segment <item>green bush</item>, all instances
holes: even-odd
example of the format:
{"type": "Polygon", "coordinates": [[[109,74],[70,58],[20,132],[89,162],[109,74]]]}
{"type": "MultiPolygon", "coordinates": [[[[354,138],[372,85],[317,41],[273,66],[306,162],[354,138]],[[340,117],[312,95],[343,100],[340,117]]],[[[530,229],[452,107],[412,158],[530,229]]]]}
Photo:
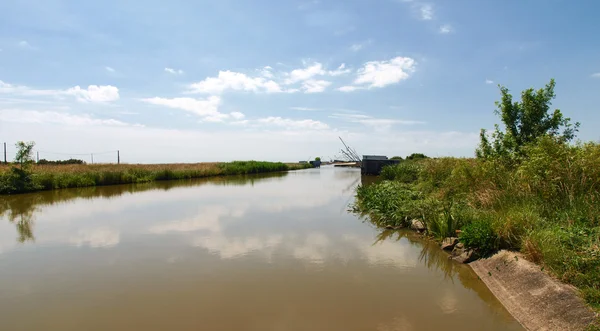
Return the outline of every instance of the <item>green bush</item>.
{"type": "Polygon", "coordinates": [[[461,242],[465,244],[466,247],[471,248],[476,248],[481,255],[486,256],[494,252],[498,249],[498,238],[494,231],[490,222],[485,220],[478,220],[466,225],[460,234],[459,238],[461,242]]]}
{"type": "Polygon", "coordinates": [[[384,179],[389,180],[393,180],[398,181],[404,183],[411,183],[416,182],[419,178],[420,168],[420,164],[416,162],[401,162],[401,163],[384,167],[380,175],[384,179]]]}

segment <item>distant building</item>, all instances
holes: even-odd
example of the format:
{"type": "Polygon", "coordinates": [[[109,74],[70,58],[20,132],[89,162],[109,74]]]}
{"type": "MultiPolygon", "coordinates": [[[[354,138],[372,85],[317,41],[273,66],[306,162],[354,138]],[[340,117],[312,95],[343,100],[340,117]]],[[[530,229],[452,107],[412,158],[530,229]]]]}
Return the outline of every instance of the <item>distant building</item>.
{"type": "Polygon", "coordinates": [[[300,164],[306,164],[309,162],[307,161],[299,161],[300,164]]]}
{"type": "Polygon", "coordinates": [[[400,163],[400,160],[392,160],[387,158],[387,156],[373,155],[363,155],[363,158],[361,166],[361,173],[365,175],[379,175],[384,166],[386,166],[400,163]]]}

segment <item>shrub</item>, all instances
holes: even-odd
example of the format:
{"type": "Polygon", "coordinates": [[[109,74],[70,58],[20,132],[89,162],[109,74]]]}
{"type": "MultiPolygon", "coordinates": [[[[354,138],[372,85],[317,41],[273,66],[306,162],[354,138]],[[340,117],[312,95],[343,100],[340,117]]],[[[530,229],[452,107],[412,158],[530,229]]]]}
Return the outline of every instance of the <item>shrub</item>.
{"type": "Polygon", "coordinates": [[[487,256],[497,250],[498,246],[497,240],[497,236],[493,230],[490,222],[486,220],[478,220],[466,225],[461,232],[459,237],[460,241],[464,243],[466,247],[477,249],[482,256],[487,256]]]}
{"type": "Polygon", "coordinates": [[[380,175],[384,179],[389,180],[393,180],[404,183],[412,183],[418,180],[421,169],[420,164],[415,162],[401,162],[401,163],[384,167],[380,175]]]}

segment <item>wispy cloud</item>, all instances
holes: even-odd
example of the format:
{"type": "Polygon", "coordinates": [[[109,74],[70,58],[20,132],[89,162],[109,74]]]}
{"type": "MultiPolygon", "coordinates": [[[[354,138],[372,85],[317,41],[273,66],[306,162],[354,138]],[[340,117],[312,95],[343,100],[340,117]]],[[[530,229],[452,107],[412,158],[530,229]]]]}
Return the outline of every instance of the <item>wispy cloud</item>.
{"type": "Polygon", "coordinates": [[[407,120],[398,119],[380,118],[376,118],[368,115],[360,114],[338,113],[334,113],[328,117],[338,119],[349,122],[361,124],[378,130],[386,130],[390,129],[394,125],[410,125],[422,124],[426,123],[421,121],[407,120]]]}
{"type": "Polygon", "coordinates": [[[353,86],[347,85],[348,86],[343,86],[336,89],[337,90],[343,92],[352,92],[357,90],[364,89],[364,87],[357,86],[353,86]]]}
{"type": "Polygon", "coordinates": [[[109,72],[114,73],[115,71],[115,69],[109,66],[106,66],[105,69],[106,70],[109,72]]]}
{"type": "Polygon", "coordinates": [[[593,73],[591,76],[591,77],[596,78],[600,78],[600,72],[596,72],[598,73],[593,73]]]}
{"type": "Polygon", "coordinates": [[[38,48],[31,45],[28,41],[24,40],[23,40],[18,43],[18,46],[23,49],[34,50],[38,50],[38,48]]]}
{"type": "Polygon", "coordinates": [[[331,76],[338,76],[347,74],[352,72],[352,70],[346,67],[345,63],[342,63],[336,70],[328,71],[327,74],[331,76]]]}
{"type": "Polygon", "coordinates": [[[433,5],[429,4],[420,4],[419,6],[420,18],[423,20],[432,20],[434,17],[434,10],[433,5]]]}
{"type": "Polygon", "coordinates": [[[58,112],[48,111],[25,110],[15,109],[3,109],[3,120],[8,122],[25,123],[38,123],[57,124],[71,126],[129,126],[144,127],[140,124],[131,124],[113,119],[105,119],[95,118],[88,114],[78,115],[58,112]]]}
{"type": "Polygon", "coordinates": [[[323,110],[319,108],[303,107],[290,107],[290,109],[300,111],[318,111],[323,110]]]}
{"type": "Polygon", "coordinates": [[[485,80],[485,84],[492,84],[495,82],[493,80],[487,79],[485,80]]]}
{"type": "Polygon", "coordinates": [[[297,120],[279,117],[275,117],[271,116],[271,117],[262,118],[257,120],[257,123],[286,128],[287,129],[302,129],[321,130],[325,130],[329,129],[329,125],[320,121],[309,119],[297,120]]]}
{"type": "Polygon", "coordinates": [[[230,115],[219,112],[219,107],[221,103],[221,98],[218,96],[211,96],[205,99],[199,99],[183,97],[184,98],[165,98],[157,97],[141,99],[142,102],[165,107],[187,111],[203,118],[208,118],[212,120],[220,118],[222,121],[230,116],[230,115]]]}
{"type": "Polygon", "coordinates": [[[454,28],[449,24],[445,24],[439,27],[439,33],[444,34],[448,34],[453,32],[454,30],[454,28]]]}
{"type": "Polygon", "coordinates": [[[163,70],[166,72],[170,74],[176,75],[180,75],[184,74],[184,71],[180,69],[175,69],[167,67],[163,70]]]}
{"type": "Polygon", "coordinates": [[[79,85],[65,90],[57,90],[35,89],[25,86],[11,84],[0,81],[0,93],[7,94],[29,96],[42,96],[63,98],[66,96],[73,96],[82,102],[110,102],[119,100],[120,97],[118,88],[110,85],[90,85],[86,88],[81,88],[79,85]]]}
{"type": "Polygon", "coordinates": [[[323,80],[309,80],[303,81],[302,88],[305,93],[319,93],[324,92],[326,88],[332,84],[331,82],[323,80]]]}

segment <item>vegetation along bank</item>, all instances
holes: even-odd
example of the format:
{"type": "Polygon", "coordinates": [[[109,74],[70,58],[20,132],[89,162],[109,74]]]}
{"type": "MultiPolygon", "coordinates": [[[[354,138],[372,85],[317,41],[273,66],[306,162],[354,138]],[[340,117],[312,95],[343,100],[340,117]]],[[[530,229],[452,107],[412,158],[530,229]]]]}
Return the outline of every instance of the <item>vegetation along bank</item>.
{"type": "Polygon", "coordinates": [[[14,163],[9,165],[0,165],[0,194],[9,194],[67,188],[136,183],[164,180],[199,178],[214,176],[254,174],[258,173],[277,172],[310,168],[311,164],[290,164],[278,162],[250,161],[236,161],[224,163],[167,164],[80,164],[76,162],[70,162],[66,164],[43,162],[36,164],[32,161],[32,155],[33,143],[19,142],[17,156],[14,163]]]}
{"type": "Polygon", "coordinates": [[[443,158],[406,160],[395,166],[384,168],[381,182],[358,187],[354,211],[369,216],[374,223],[383,227],[412,226],[416,219],[427,235],[449,246],[455,245],[453,237],[458,237],[467,262],[480,257],[486,257],[501,249],[518,251],[528,260],[536,263],[541,270],[566,283],[576,286],[587,303],[598,311],[600,306],[600,145],[595,142],[573,142],[580,123],[573,123],[558,110],[550,111],[555,84],[553,80],[541,90],[528,89],[521,93],[521,101],[514,101],[507,88],[500,87],[501,99],[497,104],[497,112],[503,124],[490,134],[482,130],[475,158],[443,158]]]}

